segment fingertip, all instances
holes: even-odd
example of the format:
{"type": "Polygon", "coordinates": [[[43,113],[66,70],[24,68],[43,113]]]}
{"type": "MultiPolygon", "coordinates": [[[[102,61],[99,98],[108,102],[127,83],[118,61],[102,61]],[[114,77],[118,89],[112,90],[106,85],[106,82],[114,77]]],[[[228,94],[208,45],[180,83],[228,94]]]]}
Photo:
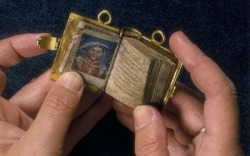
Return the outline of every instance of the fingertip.
{"type": "Polygon", "coordinates": [[[176,36],[178,38],[180,32],[181,34],[181,30],[179,30],[171,34],[170,39],[169,37],[169,41],[175,40],[176,36]]]}
{"type": "Polygon", "coordinates": [[[17,53],[21,56],[25,58],[27,58],[35,56],[42,54],[43,54],[48,50],[42,49],[40,49],[37,45],[37,41],[39,37],[44,36],[52,36],[48,33],[30,33],[28,34],[23,34],[14,36],[9,38],[9,42],[13,48],[16,52],[17,53]]]}
{"type": "Polygon", "coordinates": [[[175,32],[170,36],[169,41],[170,49],[171,47],[171,46],[175,45],[175,42],[181,39],[181,37],[183,34],[184,33],[180,30],[175,32]]]}
{"type": "Polygon", "coordinates": [[[180,30],[175,32],[170,36],[169,43],[170,49],[171,49],[175,50],[173,52],[175,53],[179,51],[175,51],[177,45],[178,47],[181,46],[189,44],[193,44],[192,43],[188,37],[180,30]]]}
{"type": "Polygon", "coordinates": [[[135,122],[135,129],[137,130],[141,129],[149,124],[155,120],[155,112],[152,107],[146,106],[140,106],[136,107],[133,114],[135,122]]]}
{"type": "Polygon", "coordinates": [[[183,32],[181,31],[177,31],[175,32],[170,36],[169,41],[169,45],[170,49],[176,56],[178,58],[181,60],[181,56],[178,55],[180,55],[179,53],[179,49],[178,47],[182,45],[179,45],[184,43],[181,41],[181,37],[183,34],[183,32]]]}
{"type": "Polygon", "coordinates": [[[84,84],[82,77],[76,72],[72,71],[68,72],[67,72],[60,76],[56,82],[59,85],[65,88],[77,93],[83,90],[84,84]]]}
{"type": "Polygon", "coordinates": [[[191,72],[194,67],[201,62],[205,55],[201,50],[201,49],[194,44],[182,31],[177,31],[171,35],[169,42],[169,45],[171,50],[176,56],[184,65],[186,69],[190,72],[191,72]]]}
{"type": "Polygon", "coordinates": [[[167,133],[165,126],[159,112],[155,109],[153,107],[146,105],[142,105],[144,106],[137,106],[134,111],[135,132],[135,149],[136,155],[166,155],[168,154],[166,137],[167,133]]]}
{"type": "Polygon", "coordinates": [[[25,34],[17,35],[4,39],[0,41],[0,54],[1,58],[0,63],[1,68],[4,67],[4,68],[8,68],[15,65],[20,62],[23,58],[28,58],[40,55],[45,53],[48,50],[40,49],[37,45],[37,40],[41,35],[45,35],[46,36],[51,34],[46,33],[30,34],[32,33],[28,34],[25,34]]]}
{"type": "Polygon", "coordinates": [[[26,35],[31,35],[32,38],[37,41],[40,37],[45,36],[51,36],[51,34],[49,33],[43,32],[45,33],[30,33],[26,35]]]}

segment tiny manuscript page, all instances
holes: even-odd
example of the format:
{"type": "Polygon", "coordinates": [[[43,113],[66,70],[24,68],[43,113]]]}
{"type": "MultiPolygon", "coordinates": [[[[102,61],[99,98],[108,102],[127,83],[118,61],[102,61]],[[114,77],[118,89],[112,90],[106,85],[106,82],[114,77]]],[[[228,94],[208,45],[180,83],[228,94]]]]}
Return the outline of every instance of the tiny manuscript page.
{"type": "Polygon", "coordinates": [[[106,89],[106,93],[107,93],[119,101],[128,105],[132,107],[143,104],[144,100],[144,93],[151,62],[150,58],[144,55],[137,49],[125,40],[127,39],[125,38],[124,38],[121,44],[116,57],[113,68],[107,83],[106,89]]]}

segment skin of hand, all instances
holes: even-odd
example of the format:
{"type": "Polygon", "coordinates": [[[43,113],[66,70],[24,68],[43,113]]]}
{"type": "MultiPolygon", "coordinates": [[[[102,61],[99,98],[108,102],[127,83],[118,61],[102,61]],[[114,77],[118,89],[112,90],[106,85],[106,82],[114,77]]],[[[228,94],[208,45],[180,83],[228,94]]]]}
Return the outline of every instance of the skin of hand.
{"type": "Polygon", "coordinates": [[[139,106],[133,109],[117,101],[113,101],[113,107],[116,108],[118,120],[131,130],[135,132],[135,153],[139,156],[186,156],[239,156],[243,154],[240,144],[239,135],[239,114],[237,102],[236,90],[234,85],[231,81],[215,63],[209,58],[194,44],[185,36],[183,32],[179,31],[171,35],[169,43],[171,51],[180,59],[186,69],[190,74],[192,80],[196,86],[204,95],[204,97],[181,84],[177,83],[177,88],[173,97],[164,110],[160,113],[152,107],[147,105],[139,106]],[[204,127],[205,131],[198,133],[204,127]]]}
{"type": "MultiPolygon", "coordinates": [[[[43,74],[25,86],[12,97],[8,100],[0,96],[0,156],[11,156],[15,155],[22,156],[35,155],[48,156],[67,155],[81,138],[85,136],[104,115],[108,112],[111,107],[112,100],[109,96],[103,95],[96,95],[85,91],[82,97],[84,85],[82,78],[75,72],[68,72],[59,77],[58,81],[53,81],[49,79],[50,70],[43,74]]],[[[4,70],[15,65],[20,62],[23,58],[27,58],[39,55],[46,52],[36,47],[36,40],[42,35],[50,35],[48,34],[25,34],[11,37],[0,41],[0,93],[1,95],[6,84],[6,77],[4,70]]]]}

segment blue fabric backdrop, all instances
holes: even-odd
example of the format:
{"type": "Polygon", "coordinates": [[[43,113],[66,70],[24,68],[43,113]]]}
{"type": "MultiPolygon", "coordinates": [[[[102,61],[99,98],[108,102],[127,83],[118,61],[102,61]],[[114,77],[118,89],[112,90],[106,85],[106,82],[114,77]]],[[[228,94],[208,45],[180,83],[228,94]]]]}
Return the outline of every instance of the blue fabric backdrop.
{"type": "MultiPolygon", "coordinates": [[[[239,1],[235,0],[206,1],[198,0],[154,0],[150,1],[144,0],[135,1],[129,0],[125,1],[121,0],[59,0],[55,1],[47,0],[0,0],[0,40],[9,36],[23,33],[48,32],[55,36],[59,37],[62,35],[69,13],[73,11],[92,18],[96,18],[97,13],[104,9],[110,10],[113,16],[113,20],[112,24],[119,27],[133,27],[138,29],[145,35],[150,36],[153,31],[157,29],[163,30],[168,38],[175,30],[182,30],[210,57],[220,66],[236,85],[238,92],[239,99],[241,134],[241,142],[246,155],[250,155],[249,116],[249,51],[247,51],[248,39],[249,34],[247,22],[249,19],[247,16],[247,1],[243,0],[239,1]]],[[[115,118],[114,111],[110,111],[98,124],[91,133],[80,142],[71,154],[74,155],[78,152],[88,155],[133,155],[133,134],[120,124],[115,118]]],[[[27,59],[16,67],[12,68],[7,71],[8,80],[6,88],[3,95],[7,98],[11,97],[17,90],[51,66],[54,58],[54,52],[49,52],[44,55],[31,59],[27,59]]],[[[184,70],[178,80],[195,89],[187,73],[184,70]]]]}

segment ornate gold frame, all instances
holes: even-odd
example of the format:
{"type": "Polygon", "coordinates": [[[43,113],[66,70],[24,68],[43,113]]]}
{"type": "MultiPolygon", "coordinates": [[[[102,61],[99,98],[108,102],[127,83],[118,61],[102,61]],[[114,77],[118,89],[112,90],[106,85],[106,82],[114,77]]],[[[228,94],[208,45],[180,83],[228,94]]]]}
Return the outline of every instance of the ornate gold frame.
{"type": "MultiPolygon", "coordinates": [[[[96,20],[92,19],[72,13],[70,14],[65,30],[61,39],[53,37],[46,36],[42,36],[38,39],[37,44],[40,48],[45,48],[51,50],[57,50],[57,54],[53,65],[52,70],[50,77],[51,79],[56,80],[62,73],[59,68],[65,56],[66,52],[65,52],[69,45],[75,33],[76,29],[76,25],[81,21],[87,22],[104,29],[115,34],[118,34],[121,39],[124,36],[128,36],[133,37],[167,57],[176,64],[175,67],[169,87],[163,100],[163,105],[158,109],[162,110],[168,102],[173,95],[175,88],[175,84],[182,67],[182,63],[178,59],[171,51],[166,48],[162,46],[166,39],[165,35],[160,30],[156,30],[156,31],[152,33],[151,39],[144,36],[137,30],[132,28],[126,28],[120,29],[109,25],[112,20],[111,14],[106,10],[102,10],[98,15],[96,20]],[[156,40],[156,35],[159,35],[161,38],[160,42],[156,40]],[[105,21],[102,20],[103,16],[107,16],[107,20],[105,21]]],[[[98,92],[99,90],[95,86],[89,85],[87,87],[89,91],[98,92]]]]}

